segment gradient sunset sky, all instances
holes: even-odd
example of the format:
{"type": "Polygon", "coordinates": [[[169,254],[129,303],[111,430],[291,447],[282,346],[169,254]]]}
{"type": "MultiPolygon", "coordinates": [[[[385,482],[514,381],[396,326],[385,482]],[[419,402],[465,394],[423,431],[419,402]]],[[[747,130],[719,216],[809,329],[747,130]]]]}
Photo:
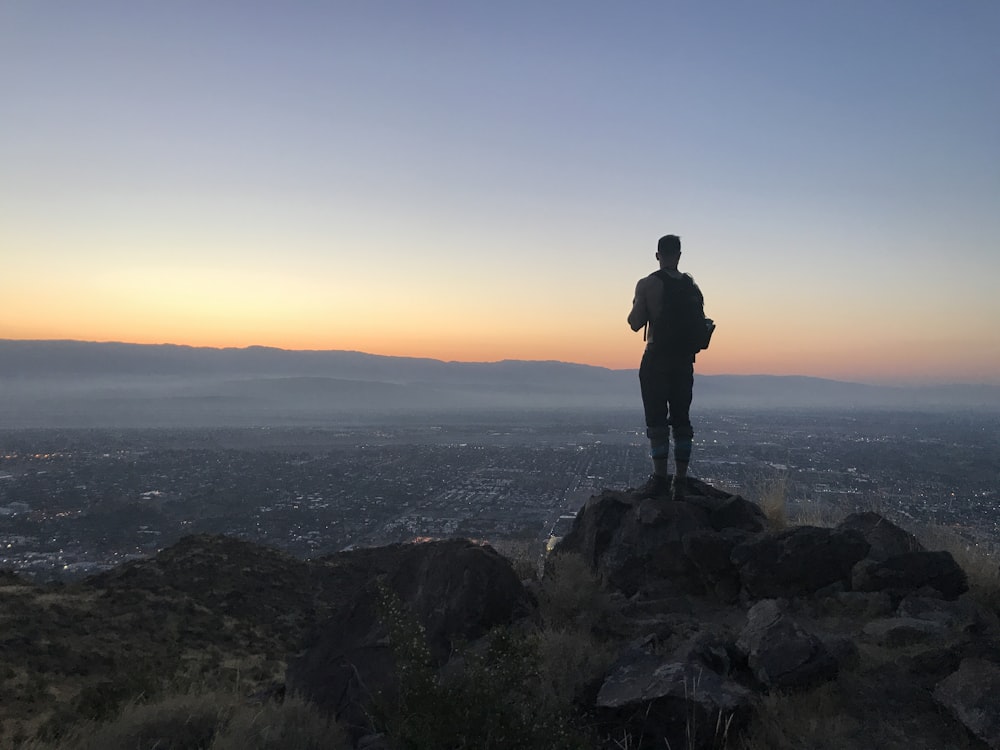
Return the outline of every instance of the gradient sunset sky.
{"type": "Polygon", "coordinates": [[[625,324],[636,280],[655,269],[655,240],[670,231],[683,237],[682,269],[693,274],[719,327],[711,349],[699,356],[698,372],[804,374],[868,382],[1000,382],[1000,3],[993,0],[762,0],[751,2],[186,2],[3,0],[0,8],[0,337],[350,350],[453,360],[543,359],[637,368],[643,343],[625,324]]]}

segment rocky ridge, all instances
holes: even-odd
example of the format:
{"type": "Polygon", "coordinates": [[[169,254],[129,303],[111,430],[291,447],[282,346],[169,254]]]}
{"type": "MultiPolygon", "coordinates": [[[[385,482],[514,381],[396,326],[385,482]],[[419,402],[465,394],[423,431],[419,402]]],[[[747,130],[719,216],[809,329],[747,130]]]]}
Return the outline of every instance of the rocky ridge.
{"type": "Polygon", "coordinates": [[[354,747],[394,747],[392,734],[376,721],[379,711],[405,697],[407,668],[390,615],[413,621],[424,647],[421,658],[445,681],[499,628],[520,634],[547,627],[547,586],[563,560],[577,559],[600,586],[599,612],[578,612],[581,623],[612,653],[607,665],[574,690],[571,720],[592,747],[796,747],[767,743],[768,701],[787,700],[824,732],[823,699],[834,704],[841,733],[798,744],[813,747],[1000,748],[1000,709],[991,699],[1000,683],[1000,627],[996,612],[969,596],[966,575],[948,552],[926,550],[912,535],[873,512],[852,515],[833,528],[802,526],[776,530],[755,504],[695,480],[686,499],[638,498],[629,491],[605,490],[588,501],[536,580],[487,546],[456,540],[358,550],[306,562],[241,540],[215,536],[191,536],[150,559],[130,563],[70,587],[38,587],[10,575],[0,578],[0,639],[6,671],[0,675],[3,721],[0,746],[13,747],[34,733],[53,738],[79,716],[106,717],[129,695],[149,689],[154,678],[181,674],[217,676],[238,663],[246,693],[262,697],[295,692],[336,717],[349,731],[354,747]]]}

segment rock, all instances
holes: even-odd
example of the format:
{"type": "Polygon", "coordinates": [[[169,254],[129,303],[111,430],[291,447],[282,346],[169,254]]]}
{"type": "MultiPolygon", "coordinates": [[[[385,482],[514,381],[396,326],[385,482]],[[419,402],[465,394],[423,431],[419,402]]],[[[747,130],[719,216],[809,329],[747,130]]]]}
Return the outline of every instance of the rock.
{"type": "Polygon", "coordinates": [[[1000,667],[995,663],[977,659],[964,659],[957,671],[938,684],[933,694],[936,701],[950,712],[975,735],[992,748],[1000,748],[1000,705],[996,698],[1000,691],[1000,667]]]}
{"type": "Polygon", "coordinates": [[[718,733],[727,728],[734,736],[746,723],[750,715],[751,693],[745,688],[695,662],[677,662],[639,650],[629,650],[613,665],[599,691],[596,706],[602,724],[619,731],[634,744],[620,745],[631,747],[656,747],[717,748],[718,733]]]}
{"type": "Polygon", "coordinates": [[[353,594],[342,611],[321,625],[303,654],[289,660],[286,676],[287,690],[300,694],[336,716],[356,736],[368,733],[368,710],[373,697],[383,694],[390,700],[396,689],[394,656],[381,608],[378,579],[392,592],[421,625],[434,663],[439,666],[444,663],[458,642],[475,640],[493,627],[509,623],[532,612],[535,604],[520,582],[510,563],[492,549],[464,540],[398,545],[349,552],[330,560],[330,566],[342,568],[345,589],[353,594]]]}
{"type": "Polygon", "coordinates": [[[709,530],[700,530],[686,536],[683,540],[684,552],[698,570],[702,579],[708,587],[720,600],[733,603],[737,601],[740,588],[739,576],[731,561],[731,553],[737,542],[732,536],[709,530]]]}
{"type": "Polygon", "coordinates": [[[886,592],[871,592],[842,591],[832,593],[828,596],[801,601],[802,607],[811,617],[833,617],[852,620],[868,620],[892,615],[894,611],[892,599],[886,592]]]}
{"type": "Polygon", "coordinates": [[[736,494],[710,514],[710,522],[713,528],[719,531],[727,529],[735,529],[754,533],[764,531],[767,527],[767,519],[760,507],[736,494]]]}
{"type": "Polygon", "coordinates": [[[656,498],[643,500],[636,504],[625,504],[619,493],[605,491],[602,495],[591,499],[577,517],[569,534],[560,541],[554,552],[578,552],[610,586],[630,596],[650,585],[661,587],[665,581],[679,592],[702,594],[707,589],[699,571],[684,549],[684,541],[689,535],[704,531],[712,531],[707,512],[690,503],[656,498]]]}
{"type": "Polygon", "coordinates": [[[614,588],[630,596],[654,588],[662,592],[697,594],[712,592],[726,600],[734,600],[737,583],[729,552],[733,545],[746,539],[747,535],[764,527],[763,514],[757,507],[739,497],[722,492],[693,479],[688,494],[682,502],[659,498],[638,499],[631,494],[607,490],[591,498],[578,514],[570,531],[555,548],[555,552],[576,552],[614,588]]]}
{"type": "Polygon", "coordinates": [[[835,584],[850,586],[852,567],[868,553],[869,545],[857,530],[839,530],[810,526],[802,526],[752,539],[735,546],[731,558],[737,567],[744,592],[751,599],[807,596],[835,584]]]}
{"type": "Polygon", "coordinates": [[[852,529],[861,533],[871,546],[868,557],[877,560],[882,560],[904,553],[925,550],[914,535],[913,535],[874,512],[863,512],[850,515],[836,527],[841,530],[852,529]]]}
{"type": "Polygon", "coordinates": [[[896,611],[900,617],[911,618],[936,622],[951,630],[959,633],[970,632],[979,632],[990,626],[996,627],[996,618],[973,602],[962,599],[951,601],[916,595],[909,595],[901,601],[896,611]]]}
{"type": "Polygon", "coordinates": [[[834,678],[839,670],[838,662],[819,638],[806,631],[787,614],[783,605],[775,600],[764,600],[754,605],[748,612],[748,620],[736,643],[736,647],[746,655],[749,666],[760,683],[770,688],[788,689],[809,687],[834,678]]]}
{"type": "Polygon", "coordinates": [[[934,621],[902,617],[875,619],[864,626],[863,632],[866,637],[875,643],[892,648],[922,643],[927,643],[941,640],[946,637],[948,630],[943,624],[934,621]]]}
{"type": "Polygon", "coordinates": [[[389,739],[383,734],[370,734],[362,737],[357,741],[356,750],[391,750],[391,745],[389,739]]]}
{"type": "Polygon", "coordinates": [[[954,599],[968,590],[966,575],[948,551],[915,551],[900,554],[881,560],[867,559],[859,562],[852,572],[852,588],[859,591],[886,591],[898,599],[927,587],[936,590],[946,599],[954,599]]]}
{"type": "Polygon", "coordinates": [[[860,662],[860,651],[853,635],[835,634],[823,634],[817,633],[816,635],[820,640],[825,648],[838,664],[839,669],[852,668],[857,666],[860,662]]]}
{"type": "Polygon", "coordinates": [[[605,489],[600,495],[592,496],[578,512],[570,531],[560,540],[553,551],[554,553],[571,552],[580,554],[593,570],[597,571],[604,555],[612,543],[620,525],[628,514],[634,513],[633,498],[627,493],[605,489]]]}

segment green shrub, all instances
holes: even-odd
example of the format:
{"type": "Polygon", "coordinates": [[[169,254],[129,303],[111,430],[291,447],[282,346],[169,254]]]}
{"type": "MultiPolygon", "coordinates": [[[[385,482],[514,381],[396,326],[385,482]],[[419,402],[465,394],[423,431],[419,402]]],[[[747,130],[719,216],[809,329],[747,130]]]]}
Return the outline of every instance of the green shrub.
{"type": "Polygon", "coordinates": [[[387,628],[397,670],[399,688],[397,700],[391,702],[384,698],[376,708],[376,722],[397,746],[411,750],[507,750],[570,750],[591,746],[574,726],[570,707],[545,687],[540,670],[538,640],[529,633],[516,633],[510,629],[496,629],[474,647],[453,658],[445,677],[439,676],[431,660],[422,626],[387,587],[381,588],[380,613],[387,628]]]}

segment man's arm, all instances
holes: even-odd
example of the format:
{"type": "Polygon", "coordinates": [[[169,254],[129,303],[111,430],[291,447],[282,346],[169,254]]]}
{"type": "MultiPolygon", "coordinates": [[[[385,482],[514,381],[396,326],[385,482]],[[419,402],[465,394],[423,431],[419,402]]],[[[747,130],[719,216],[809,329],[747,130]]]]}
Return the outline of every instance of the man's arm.
{"type": "Polygon", "coordinates": [[[628,322],[632,330],[636,332],[645,326],[649,319],[647,300],[645,290],[645,286],[648,279],[644,278],[637,283],[634,296],[632,308],[628,316],[628,322]]]}

